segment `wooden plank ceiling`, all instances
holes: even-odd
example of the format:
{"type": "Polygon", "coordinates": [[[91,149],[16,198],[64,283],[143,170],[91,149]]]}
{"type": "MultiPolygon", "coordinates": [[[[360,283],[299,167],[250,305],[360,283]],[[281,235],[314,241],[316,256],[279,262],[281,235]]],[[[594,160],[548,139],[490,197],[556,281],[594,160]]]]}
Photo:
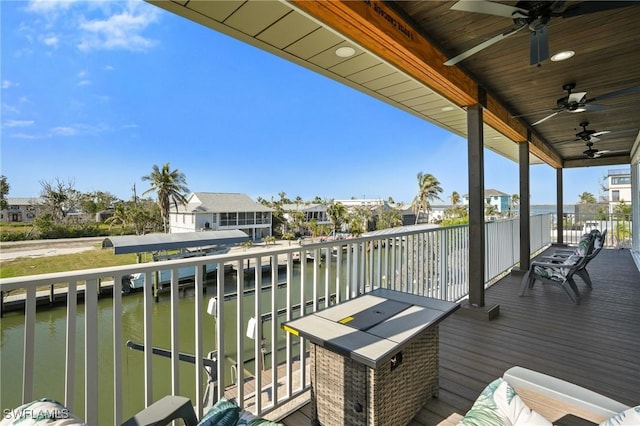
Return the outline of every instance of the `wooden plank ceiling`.
{"type": "MultiPolygon", "coordinates": [[[[530,140],[530,164],[546,163],[554,167],[579,167],[597,165],[630,164],[632,155],[639,155],[640,133],[640,89],[597,102],[599,96],[620,90],[640,87],[640,2],[627,2],[627,7],[568,18],[553,17],[547,27],[550,55],[566,49],[575,51],[575,56],[563,62],[544,61],[538,66],[529,65],[529,30],[525,28],[451,67],[443,65],[446,60],[514,26],[512,18],[450,9],[456,1],[321,1],[293,0],[289,2],[264,0],[236,1],[182,0],[178,1],[150,0],[156,5],[320,73],[404,110],[463,137],[467,135],[465,107],[480,102],[485,106],[485,147],[518,162],[518,143],[530,140]],[[587,92],[587,98],[596,98],[592,103],[606,105],[606,110],[575,113],[562,112],[536,126],[531,124],[554,112],[557,100],[567,95],[563,88],[566,83],[576,83],[573,92],[587,92]],[[603,132],[593,146],[603,155],[592,159],[583,154],[587,147],[584,140],[575,140],[583,122],[588,122],[587,130],[603,132]],[[344,58],[336,53],[340,47],[351,47],[355,52],[344,58]]],[[[567,2],[561,5],[562,10],[580,2],[567,2]]],[[[528,9],[535,2],[525,2],[528,9]]],[[[515,1],[501,2],[513,6],[515,1]]]]}

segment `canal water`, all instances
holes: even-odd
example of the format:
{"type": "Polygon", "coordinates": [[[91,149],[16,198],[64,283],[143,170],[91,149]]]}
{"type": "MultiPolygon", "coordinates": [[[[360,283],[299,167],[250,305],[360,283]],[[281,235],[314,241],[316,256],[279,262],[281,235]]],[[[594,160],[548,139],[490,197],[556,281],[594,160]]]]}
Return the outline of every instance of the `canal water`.
{"type": "MultiPolygon", "coordinates": [[[[66,306],[37,309],[34,399],[49,397],[64,403],[66,306]]],[[[143,352],[126,348],[126,341],[143,342],[144,335],[143,322],[144,302],[142,294],[134,292],[122,297],[122,341],[119,348],[122,352],[124,382],[123,386],[124,420],[144,407],[144,365],[143,352]]],[[[4,410],[20,406],[21,400],[23,333],[24,317],[21,312],[8,312],[0,321],[0,408],[4,410]]],[[[98,300],[99,378],[99,424],[113,424],[113,306],[111,297],[98,300]]],[[[302,287],[306,301],[313,300],[313,279],[315,273],[319,284],[318,297],[323,296],[326,282],[332,295],[336,290],[336,261],[333,257],[329,280],[326,279],[326,265],[314,270],[312,262],[294,264],[290,289],[286,285],[276,286],[277,309],[285,308],[288,290],[293,305],[300,304],[302,287]]],[[[243,324],[236,324],[237,298],[232,297],[225,301],[223,327],[227,355],[235,358],[236,336],[244,336],[246,368],[253,372],[253,341],[246,337],[248,319],[255,315],[255,294],[243,297],[243,324]]],[[[195,338],[194,289],[181,292],[178,307],[180,351],[193,354],[195,338]]],[[[152,303],[153,347],[171,348],[171,319],[169,293],[161,295],[159,301],[152,303]]],[[[84,369],[84,354],[82,348],[84,344],[84,305],[79,303],[76,321],[77,334],[75,403],[72,411],[83,417],[84,369]]],[[[153,356],[153,400],[171,393],[170,359],[158,356],[153,356]]],[[[205,313],[208,300],[216,295],[216,280],[207,280],[202,316],[204,335],[204,354],[215,349],[215,318],[205,313]]],[[[195,401],[195,366],[181,361],[179,375],[179,393],[195,401]]],[[[265,365],[270,365],[269,355],[273,347],[271,343],[271,327],[275,327],[280,347],[286,336],[280,328],[283,316],[276,321],[258,321],[266,341],[267,356],[265,365]]],[[[270,287],[260,292],[262,313],[271,312],[271,273],[264,273],[261,285],[270,287]]],[[[237,288],[237,272],[225,274],[225,293],[237,288]]],[[[345,297],[345,286],[348,270],[344,259],[340,273],[341,299],[345,297]]],[[[252,274],[244,277],[244,289],[256,288],[252,274]]],[[[286,275],[282,271],[278,276],[278,283],[286,282],[286,275]]],[[[202,371],[203,380],[206,385],[206,373],[202,371]]],[[[226,365],[226,371],[230,372],[230,365],[226,365]]]]}

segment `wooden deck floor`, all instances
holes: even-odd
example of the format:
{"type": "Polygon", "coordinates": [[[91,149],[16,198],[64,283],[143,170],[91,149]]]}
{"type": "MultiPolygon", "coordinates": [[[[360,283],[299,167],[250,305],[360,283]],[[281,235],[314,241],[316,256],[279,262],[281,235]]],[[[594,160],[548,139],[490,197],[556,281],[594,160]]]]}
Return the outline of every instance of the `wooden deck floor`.
{"type": "MultiPolygon", "coordinates": [[[[500,316],[492,321],[480,320],[459,311],[440,325],[440,397],[427,402],[409,425],[414,426],[434,426],[448,418],[456,420],[468,410],[485,386],[512,366],[517,365],[543,372],[580,385],[634,407],[640,402],[640,274],[628,250],[605,249],[587,266],[595,288],[590,292],[578,277],[577,282],[582,295],[580,305],[575,305],[559,287],[539,284],[519,298],[520,277],[507,276],[486,291],[486,306],[500,304],[500,316]]],[[[310,408],[309,404],[283,420],[288,426],[309,425],[310,408]]]]}

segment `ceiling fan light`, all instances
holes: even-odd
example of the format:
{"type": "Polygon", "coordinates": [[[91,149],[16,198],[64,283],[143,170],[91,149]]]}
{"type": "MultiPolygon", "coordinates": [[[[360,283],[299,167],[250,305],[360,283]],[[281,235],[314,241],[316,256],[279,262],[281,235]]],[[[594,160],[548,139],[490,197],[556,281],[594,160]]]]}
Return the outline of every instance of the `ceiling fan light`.
{"type": "Polygon", "coordinates": [[[555,54],[550,58],[553,62],[562,61],[568,59],[574,56],[576,52],[568,50],[566,51],[562,51],[555,54]]]}

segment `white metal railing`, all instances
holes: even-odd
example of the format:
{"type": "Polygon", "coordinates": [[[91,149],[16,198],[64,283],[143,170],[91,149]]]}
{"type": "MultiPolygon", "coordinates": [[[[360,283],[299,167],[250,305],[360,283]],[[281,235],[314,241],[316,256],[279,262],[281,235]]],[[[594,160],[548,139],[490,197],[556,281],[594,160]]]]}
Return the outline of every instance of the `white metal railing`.
{"type": "MultiPolygon", "coordinates": [[[[627,248],[632,248],[632,223],[631,214],[613,214],[596,213],[592,214],[584,214],[577,216],[572,214],[566,215],[563,219],[563,243],[577,245],[583,234],[595,229],[602,231],[607,230],[607,234],[604,243],[604,247],[627,248]]],[[[557,243],[557,232],[555,226],[553,226],[552,234],[552,241],[557,243]]],[[[553,219],[556,225],[557,218],[554,214],[553,219]]]]}
{"type": "MultiPolygon", "coordinates": [[[[201,417],[206,385],[203,372],[205,353],[215,346],[217,363],[211,374],[226,392],[232,392],[241,406],[261,415],[273,410],[309,388],[305,341],[282,332],[281,323],[379,287],[388,288],[453,301],[466,297],[468,290],[468,226],[425,229],[417,226],[359,238],[271,248],[258,248],[218,255],[0,280],[0,290],[6,307],[24,300],[23,350],[15,339],[2,333],[3,368],[11,359],[23,360],[22,373],[3,371],[3,381],[15,378],[15,389],[22,394],[1,402],[13,406],[45,396],[61,400],[71,411],[84,418],[88,425],[119,423],[168,392],[188,396],[196,403],[197,414],[201,417]],[[48,310],[35,309],[41,298],[49,298],[49,290],[40,290],[55,285],[60,287],[61,298],[66,299],[65,344],[61,355],[53,349],[39,346],[38,329],[49,325],[37,315],[48,310]],[[144,349],[140,369],[132,367],[124,342],[129,339],[123,330],[123,319],[128,316],[129,306],[142,304],[142,316],[133,320],[142,324],[144,349]],[[43,350],[48,358],[63,358],[63,383],[35,374],[43,350]],[[145,275],[143,292],[123,296],[119,283],[136,272],[145,275]],[[154,300],[154,276],[167,269],[171,270],[171,280],[157,304],[154,300]],[[179,281],[179,270],[193,267],[193,298],[179,297],[184,286],[179,281]],[[165,335],[170,335],[170,361],[154,359],[151,349],[165,335]],[[208,309],[215,317],[215,339],[205,332],[208,309]],[[195,361],[191,367],[179,364],[181,352],[191,352],[195,361]],[[216,275],[205,281],[205,264],[217,263],[216,275]],[[213,291],[216,303],[210,304],[205,299],[204,290],[213,291]],[[109,284],[113,286],[112,298],[101,298],[109,284]],[[238,386],[248,380],[254,387],[238,386]],[[78,303],[78,294],[82,294],[83,303],[78,303]],[[170,385],[163,384],[170,377],[170,385]]],[[[518,262],[518,220],[507,220],[487,224],[487,281],[518,262]]],[[[547,243],[550,237],[550,218],[532,217],[532,243],[536,248],[547,243]]]]}

